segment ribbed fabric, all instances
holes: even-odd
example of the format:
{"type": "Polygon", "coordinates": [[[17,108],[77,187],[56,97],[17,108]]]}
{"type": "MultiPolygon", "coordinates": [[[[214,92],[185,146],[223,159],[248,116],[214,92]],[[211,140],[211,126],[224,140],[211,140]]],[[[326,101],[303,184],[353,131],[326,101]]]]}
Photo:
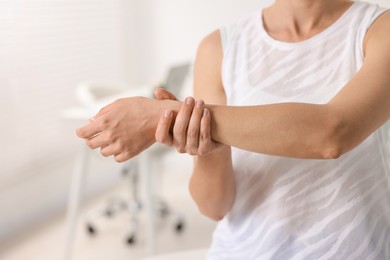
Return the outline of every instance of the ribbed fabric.
{"type": "MultiPolygon", "coordinates": [[[[387,133],[383,127],[370,136],[356,148],[336,160],[305,160],[258,154],[232,148],[232,157],[237,186],[236,200],[231,211],[218,225],[213,236],[213,241],[208,253],[207,260],[292,259],[296,260],[309,259],[349,259],[390,259],[390,189],[388,171],[388,150],[386,145],[387,133]]],[[[348,82],[363,64],[362,44],[367,29],[378,16],[385,11],[377,6],[362,2],[355,2],[339,19],[324,31],[309,39],[298,43],[289,43],[278,41],[270,37],[263,28],[261,11],[221,30],[224,55],[222,73],[223,82],[229,106],[255,105],[285,102],[326,103],[348,82]]]]}

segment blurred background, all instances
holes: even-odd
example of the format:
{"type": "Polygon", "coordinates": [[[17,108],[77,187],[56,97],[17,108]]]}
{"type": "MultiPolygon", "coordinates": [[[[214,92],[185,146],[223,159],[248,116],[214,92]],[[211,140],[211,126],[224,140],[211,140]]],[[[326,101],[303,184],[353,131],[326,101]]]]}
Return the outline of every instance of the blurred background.
{"type": "MultiPolygon", "coordinates": [[[[0,133],[1,139],[0,162],[0,259],[62,259],[66,230],[65,217],[75,163],[83,149],[83,144],[75,135],[75,129],[88,121],[82,116],[63,114],[70,108],[84,106],[78,94],[82,82],[97,82],[112,86],[119,85],[129,91],[155,87],[155,82],[163,82],[174,64],[193,63],[198,43],[206,34],[239,18],[270,4],[271,0],[107,0],[0,0],[0,133]]],[[[139,259],[147,255],[144,216],[141,211],[136,243],[129,243],[125,229],[129,223],[125,213],[101,221],[97,234],[91,234],[82,219],[114,194],[121,196],[129,191],[127,184],[128,177],[123,177],[124,164],[116,164],[112,158],[103,158],[96,152],[90,152],[85,184],[82,189],[82,206],[74,240],[73,259],[139,259]]],[[[182,216],[186,227],[178,232],[158,218],[156,243],[157,253],[162,253],[208,247],[215,224],[201,215],[190,198],[187,187],[191,171],[191,157],[169,151],[163,153],[154,166],[152,174],[160,197],[182,216]]],[[[183,85],[182,95],[191,93],[191,69],[183,85]]],[[[389,0],[369,0],[384,6],[390,7],[389,0]]],[[[128,170],[135,171],[138,163],[134,163],[128,170]]]]}

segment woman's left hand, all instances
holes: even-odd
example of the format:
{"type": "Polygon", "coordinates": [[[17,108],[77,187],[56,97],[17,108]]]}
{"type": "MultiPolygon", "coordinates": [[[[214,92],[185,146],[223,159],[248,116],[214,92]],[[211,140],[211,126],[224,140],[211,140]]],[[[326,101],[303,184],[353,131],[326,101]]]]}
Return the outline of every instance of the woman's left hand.
{"type": "MultiPolygon", "coordinates": [[[[161,117],[157,126],[155,137],[157,142],[170,146],[175,147],[179,153],[187,153],[191,155],[205,155],[217,150],[224,145],[211,139],[211,131],[210,126],[211,118],[210,111],[205,106],[204,102],[200,99],[196,100],[188,96],[182,104],[172,127],[173,119],[173,114],[171,110],[166,110],[161,117]]],[[[157,99],[177,99],[174,95],[167,91],[162,89],[159,89],[154,92],[157,99]]]]}

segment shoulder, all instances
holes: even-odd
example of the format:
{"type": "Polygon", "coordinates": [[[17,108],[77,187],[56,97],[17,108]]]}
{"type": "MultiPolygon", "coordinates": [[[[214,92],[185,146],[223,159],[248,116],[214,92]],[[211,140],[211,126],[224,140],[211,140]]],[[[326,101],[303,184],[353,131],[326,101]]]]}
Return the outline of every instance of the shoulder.
{"type": "Polygon", "coordinates": [[[386,11],[377,18],[368,29],[365,39],[365,52],[368,56],[371,52],[386,51],[390,51],[390,11],[386,11]]]}
{"type": "Polygon", "coordinates": [[[223,53],[222,49],[221,36],[219,30],[215,30],[203,38],[198,47],[196,62],[200,65],[197,67],[202,67],[203,70],[209,70],[216,71],[220,68],[222,61],[223,53]]]}
{"type": "Polygon", "coordinates": [[[382,34],[383,33],[388,33],[384,35],[381,35],[385,37],[390,37],[390,35],[388,34],[390,31],[390,10],[387,10],[382,14],[374,21],[370,27],[367,32],[367,38],[372,37],[370,36],[375,35],[376,37],[382,34]]]}
{"type": "Polygon", "coordinates": [[[214,53],[218,53],[223,54],[228,48],[231,43],[235,42],[247,31],[255,30],[257,28],[252,28],[258,26],[258,20],[260,17],[261,12],[260,10],[245,15],[239,19],[227,25],[223,26],[207,35],[207,36],[203,38],[199,45],[198,51],[205,52],[211,51],[214,53]]]}
{"type": "Polygon", "coordinates": [[[216,30],[204,37],[199,44],[198,49],[198,54],[200,53],[202,54],[214,56],[217,54],[222,54],[222,43],[220,30],[216,30]]]}

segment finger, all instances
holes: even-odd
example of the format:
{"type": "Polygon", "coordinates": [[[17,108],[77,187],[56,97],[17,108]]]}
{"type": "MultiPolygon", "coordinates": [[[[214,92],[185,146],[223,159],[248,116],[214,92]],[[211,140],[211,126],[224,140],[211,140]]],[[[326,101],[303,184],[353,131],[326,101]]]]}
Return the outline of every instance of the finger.
{"type": "Polygon", "coordinates": [[[126,150],[124,145],[118,142],[116,143],[112,143],[106,146],[102,146],[101,150],[100,148],[100,153],[105,157],[107,157],[113,155],[119,154],[125,152],[126,150]]]}
{"type": "Polygon", "coordinates": [[[101,133],[98,133],[98,134],[87,140],[86,139],[86,144],[87,144],[89,148],[94,149],[99,148],[97,147],[102,147],[106,146],[106,142],[107,142],[103,137],[101,133]]]}
{"type": "Polygon", "coordinates": [[[154,91],[154,95],[156,99],[161,100],[168,99],[173,100],[177,100],[176,96],[172,93],[163,88],[156,88],[154,91]]]}
{"type": "Polygon", "coordinates": [[[186,142],[187,136],[187,130],[188,126],[191,116],[194,104],[194,99],[191,97],[187,97],[185,101],[186,102],[183,102],[179,111],[176,117],[175,122],[173,129],[173,144],[180,153],[186,152],[185,151],[186,142]]]}
{"type": "Polygon", "coordinates": [[[78,137],[85,139],[89,139],[98,134],[102,131],[102,130],[100,125],[96,119],[91,122],[83,127],[76,130],[76,133],[78,137]]]}
{"type": "Polygon", "coordinates": [[[120,151],[117,150],[114,144],[110,144],[110,145],[103,147],[100,149],[100,153],[103,155],[101,156],[108,157],[119,153],[120,151]]]}
{"type": "Polygon", "coordinates": [[[160,119],[156,130],[155,137],[156,141],[163,144],[170,146],[172,145],[173,141],[172,136],[170,133],[170,129],[172,122],[173,117],[172,115],[172,111],[170,110],[166,110],[160,119]]]}
{"type": "Polygon", "coordinates": [[[204,108],[202,117],[201,122],[200,129],[199,146],[198,150],[199,150],[200,155],[203,155],[210,151],[212,145],[211,134],[211,130],[210,125],[211,119],[209,110],[206,108],[204,108]]]}
{"type": "Polygon", "coordinates": [[[132,158],[131,157],[128,153],[121,153],[119,154],[118,154],[114,156],[116,162],[117,161],[118,163],[122,163],[132,158]]]}
{"type": "Polygon", "coordinates": [[[203,100],[197,100],[191,116],[187,132],[186,149],[191,155],[197,154],[199,143],[200,126],[204,108],[204,104],[203,100]]]}
{"type": "Polygon", "coordinates": [[[101,108],[97,114],[93,117],[93,121],[94,120],[99,117],[103,115],[109,111],[111,110],[111,104],[113,103],[109,104],[101,108]]]}

